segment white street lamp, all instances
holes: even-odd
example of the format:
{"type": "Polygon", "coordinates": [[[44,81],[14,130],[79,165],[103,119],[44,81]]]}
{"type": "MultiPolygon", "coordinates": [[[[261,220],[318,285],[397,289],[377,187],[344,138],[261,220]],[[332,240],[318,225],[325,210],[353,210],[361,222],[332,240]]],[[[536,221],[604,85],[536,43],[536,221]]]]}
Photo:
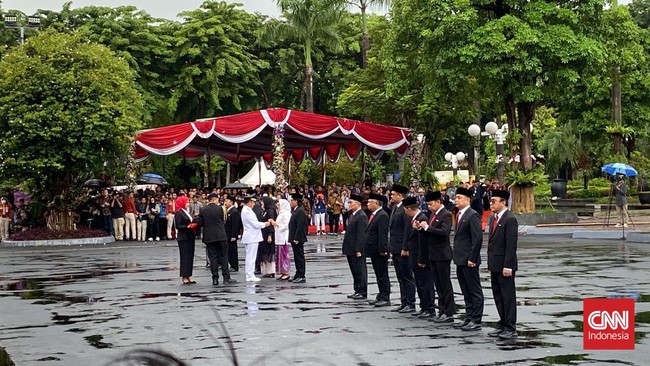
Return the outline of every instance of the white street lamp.
{"type": "Polygon", "coordinates": [[[41,18],[40,14],[34,14],[27,17],[27,24],[23,27],[19,22],[18,18],[15,14],[3,14],[4,26],[7,28],[14,28],[20,30],[20,41],[23,45],[25,41],[25,28],[40,28],[41,22],[41,18]]]}
{"type": "MultiPolygon", "coordinates": [[[[468,134],[476,139],[476,143],[474,146],[475,161],[477,174],[478,174],[478,144],[481,136],[488,136],[496,142],[496,153],[498,157],[502,157],[504,152],[504,144],[508,131],[507,125],[503,125],[500,129],[497,122],[491,121],[485,124],[485,131],[481,132],[480,126],[476,124],[472,124],[468,129],[468,134]]],[[[499,159],[497,174],[500,180],[503,181],[503,159],[499,159]]]]}
{"type": "Polygon", "coordinates": [[[457,174],[457,170],[459,166],[459,163],[465,160],[466,156],[466,154],[462,152],[458,152],[454,154],[450,152],[445,153],[445,160],[449,163],[453,170],[453,176],[455,177],[457,174]]]}

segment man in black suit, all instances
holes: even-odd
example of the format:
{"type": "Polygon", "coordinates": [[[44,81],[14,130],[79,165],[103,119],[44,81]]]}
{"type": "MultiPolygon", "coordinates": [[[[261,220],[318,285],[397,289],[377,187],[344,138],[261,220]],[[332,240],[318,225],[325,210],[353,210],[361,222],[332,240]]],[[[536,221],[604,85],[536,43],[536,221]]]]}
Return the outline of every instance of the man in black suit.
{"type": "Polygon", "coordinates": [[[456,199],[455,204],[457,208],[453,255],[453,260],[457,267],[457,277],[464,299],[466,314],[463,322],[454,324],[454,326],[466,331],[480,331],[484,306],[484,298],[480,281],[479,268],[481,258],[480,253],[483,239],[480,215],[470,207],[472,192],[465,188],[459,187],[456,191],[456,199]]]}
{"type": "Polygon", "coordinates": [[[454,319],[455,307],[450,272],[450,265],[452,257],[452,252],[450,244],[450,235],[452,223],[451,214],[444,206],[444,198],[439,191],[426,193],[425,198],[431,216],[425,221],[420,221],[419,227],[426,233],[428,245],[429,262],[432,270],[435,289],[438,295],[439,314],[432,320],[437,323],[453,323],[454,319]]]}
{"type": "Polygon", "coordinates": [[[389,216],[382,207],[382,195],[370,193],[367,205],[371,213],[368,222],[364,247],[366,255],[370,256],[372,265],[377,281],[379,292],[374,300],[369,301],[369,304],[379,307],[390,306],[390,281],[388,275],[388,256],[389,246],[388,242],[389,220],[389,216]]]}
{"type": "Polygon", "coordinates": [[[305,283],[306,281],[305,275],[306,267],[304,251],[304,243],[307,242],[307,236],[309,221],[307,214],[303,206],[303,196],[297,193],[296,194],[292,194],[290,203],[292,210],[292,214],[288,226],[288,240],[292,247],[293,251],[296,270],[294,277],[288,281],[295,283],[305,283]]]}
{"type": "Polygon", "coordinates": [[[367,270],[366,261],[364,253],[364,246],[366,231],[368,223],[368,218],[361,208],[363,197],[353,193],[348,200],[350,213],[347,224],[342,246],[342,252],[346,255],[347,259],[353,279],[354,293],[347,297],[356,300],[362,300],[367,298],[367,270]]]}
{"type": "Polygon", "coordinates": [[[400,305],[392,311],[403,313],[413,313],[415,310],[415,285],[413,271],[409,263],[409,258],[401,255],[407,248],[407,244],[408,236],[412,230],[410,225],[411,219],[404,214],[404,206],[402,203],[408,192],[408,188],[400,185],[394,184],[391,189],[391,200],[393,205],[389,222],[389,246],[395,272],[400,288],[400,305]]]}
{"type": "Polygon", "coordinates": [[[224,200],[224,206],[227,211],[227,218],[225,224],[225,228],[228,245],[228,260],[230,267],[230,272],[239,272],[238,248],[237,241],[242,229],[241,216],[239,211],[234,207],[235,200],[235,196],[228,195],[224,200]]]}
{"type": "Polygon", "coordinates": [[[427,236],[424,231],[420,229],[420,222],[428,220],[426,215],[420,211],[419,204],[417,197],[412,196],[404,199],[403,202],[405,215],[409,218],[409,225],[411,228],[407,235],[407,245],[402,255],[408,258],[409,264],[413,272],[417,291],[420,302],[420,312],[412,314],[422,319],[430,319],[434,317],[435,313],[435,300],[433,279],[433,275],[429,264],[429,260],[427,236]]]}
{"type": "Polygon", "coordinates": [[[509,192],[501,190],[493,190],[490,202],[490,208],[494,215],[490,231],[488,243],[488,267],[491,277],[491,287],[499,317],[496,329],[487,335],[504,339],[511,339],[517,336],[516,331],[516,305],[515,272],[519,269],[516,255],[518,236],[518,223],[516,218],[508,209],[509,192]]]}
{"type": "Polygon", "coordinates": [[[224,283],[232,283],[237,282],[230,278],[228,263],[228,243],[225,229],[226,211],[225,207],[218,205],[218,195],[212,192],[208,197],[209,203],[200,210],[197,220],[199,227],[203,227],[203,241],[206,245],[212,276],[213,285],[218,285],[219,281],[219,275],[218,270],[221,265],[224,283]]]}

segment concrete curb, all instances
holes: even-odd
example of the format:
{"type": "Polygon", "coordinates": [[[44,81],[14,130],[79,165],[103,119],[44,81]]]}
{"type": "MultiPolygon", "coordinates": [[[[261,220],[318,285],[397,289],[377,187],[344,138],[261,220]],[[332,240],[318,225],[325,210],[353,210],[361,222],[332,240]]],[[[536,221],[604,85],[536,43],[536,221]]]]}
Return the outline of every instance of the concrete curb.
{"type": "Polygon", "coordinates": [[[60,246],[83,245],[93,244],[96,245],[106,244],[115,242],[115,238],[112,236],[108,236],[104,237],[91,238],[69,239],[43,240],[17,241],[7,240],[0,243],[0,246],[9,247],[22,247],[45,246],[60,246]]]}

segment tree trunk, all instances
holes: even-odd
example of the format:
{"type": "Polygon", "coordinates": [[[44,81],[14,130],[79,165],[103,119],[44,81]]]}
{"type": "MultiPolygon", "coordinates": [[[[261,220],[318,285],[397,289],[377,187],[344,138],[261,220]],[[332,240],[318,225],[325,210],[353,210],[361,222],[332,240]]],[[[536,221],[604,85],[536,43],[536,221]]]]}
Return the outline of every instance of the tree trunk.
{"type": "Polygon", "coordinates": [[[308,112],[314,112],[313,88],[313,67],[308,65],[305,69],[305,88],[306,110],[308,112]]]}
{"type": "Polygon", "coordinates": [[[535,114],[535,106],[533,102],[521,102],[517,104],[518,127],[521,137],[519,143],[519,147],[523,169],[527,171],[532,169],[532,139],[530,127],[535,114]]]}
{"type": "Polygon", "coordinates": [[[68,231],[75,230],[75,223],[79,223],[79,215],[73,211],[67,211],[51,210],[46,214],[46,218],[47,224],[48,229],[55,231],[68,231]]]}
{"type": "MultiPolygon", "coordinates": [[[[622,126],[622,112],[621,91],[620,68],[618,65],[614,65],[612,69],[612,110],[613,124],[616,128],[622,126]]],[[[613,149],[615,154],[622,154],[622,135],[619,133],[613,133],[613,149]]]]}
{"type": "Polygon", "coordinates": [[[525,186],[513,185],[511,189],[512,197],[512,205],[511,210],[515,213],[535,213],[534,186],[525,186]]]}
{"type": "Polygon", "coordinates": [[[367,24],[366,7],[364,3],[362,3],[360,9],[361,13],[362,29],[361,52],[362,56],[362,69],[366,69],[368,64],[367,57],[367,53],[370,47],[369,38],[367,28],[367,24]]]}

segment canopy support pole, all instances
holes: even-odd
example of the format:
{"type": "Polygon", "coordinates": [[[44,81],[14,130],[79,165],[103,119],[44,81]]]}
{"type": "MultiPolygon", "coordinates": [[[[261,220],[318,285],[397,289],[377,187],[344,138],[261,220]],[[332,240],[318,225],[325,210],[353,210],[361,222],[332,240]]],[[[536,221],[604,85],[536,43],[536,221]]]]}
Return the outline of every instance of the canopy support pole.
{"type": "Polygon", "coordinates": [[[226,167],[226,185],[230,184],[231,172],[231,163],[229,162],[227,162],[226,167]]]}
{"type": "Polygon", "coordinates": [[[289,156],[287,160],[287,184],[290,185],[291,183],[291,156],[289,156]]]}
{"type": "Polygon", "coordinates": [[[326,160],[327,158],[326,151],[325,147],[323,147],[322,158],[322,185],[325,186],[326,184],[326,174],[327,170],[326,165],[326,160]]]}
{"type": "Polygon", "coordinates": [[[258,183],[261,188],[262,185],[262,179],[261,174],[262,170],[263,158],[261,157],[259,158],[258,159],[258,183]]]}
{"type": "Polygon", "coordinates": [[[207,174],[207,181],[206,185],[207,187],[211,187],[211,156],[210,145],[210,141],[208,138],[207,151],[206,162],[207,168],[206,166],[207,174]]]}
{"type": "Polygon", "coordinates": [[[239,160],[240,158],[240,144],[237,144],[236,157],[236,181],[239,181],[240,176],[240,167],[241,165],[239,160]]]}
{"type": "Polygon", "coordinates": [[[361,185],[362,187],[365,186],[366,176],[366,169],[365,150],[365,146],[363,146],[361,151],[362,169],[362,174],[361,185]]]}

